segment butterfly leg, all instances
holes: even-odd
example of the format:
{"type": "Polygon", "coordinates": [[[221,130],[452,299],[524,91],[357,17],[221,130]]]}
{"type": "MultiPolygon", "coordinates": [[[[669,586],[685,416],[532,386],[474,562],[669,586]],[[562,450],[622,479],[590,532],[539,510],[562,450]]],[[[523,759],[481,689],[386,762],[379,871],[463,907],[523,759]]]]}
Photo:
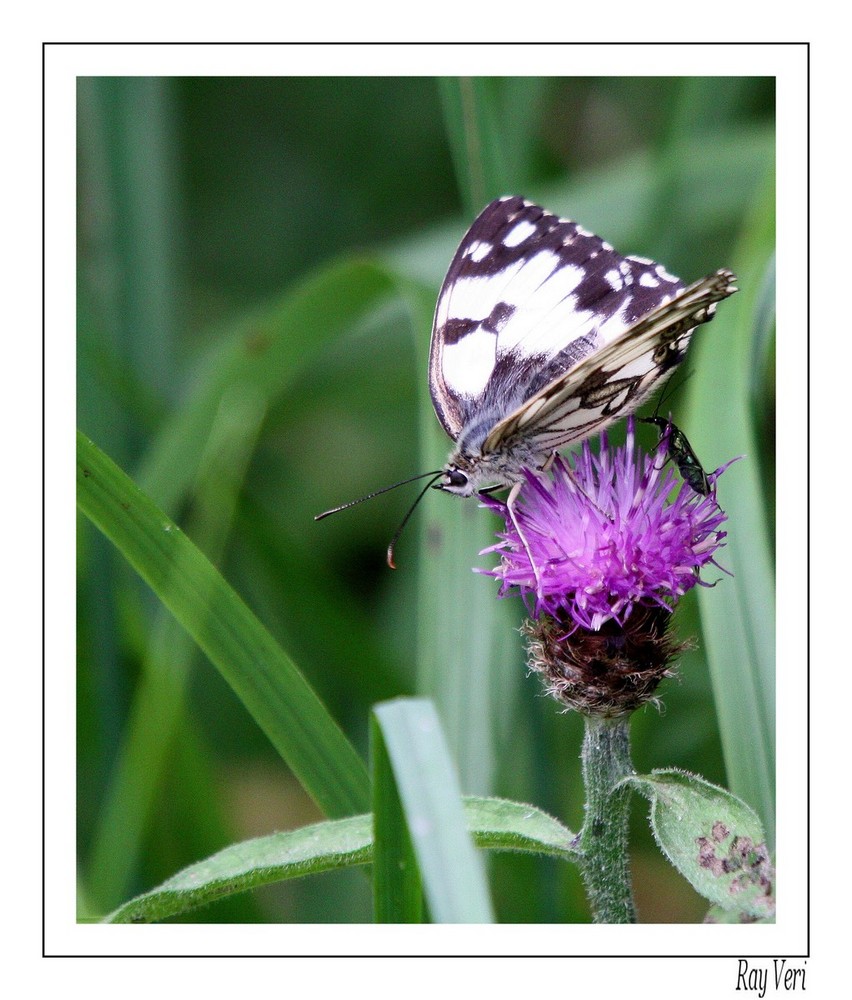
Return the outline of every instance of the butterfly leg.
{"type": "Polygon", "coordinates": [[[538,597],[541,597],[542,591],[541,582],[536,561],[534,560],[527,540],[515,513],[515,502],[520,492],[522,486],[522,482],[516,482],[511,488],[507,498],[506,504],[509,515],[529,560],[536,582],[536,592],[538,597]]]}

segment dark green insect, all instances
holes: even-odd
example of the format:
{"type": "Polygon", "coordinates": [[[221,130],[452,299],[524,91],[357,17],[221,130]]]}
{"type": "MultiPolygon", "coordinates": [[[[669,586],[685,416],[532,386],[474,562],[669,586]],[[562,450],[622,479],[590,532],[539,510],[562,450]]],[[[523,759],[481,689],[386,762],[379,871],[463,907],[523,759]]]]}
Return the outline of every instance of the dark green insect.
{"type": "Polygon", "coordinates": [[[683,480],[697,493],[706,497],[711,491],[711,485],[705,472],[686,436],[672,421],[655,415],[651,417],[639,418],[641,422],[652,424],[659,429],[661,443],[667,436],[667,460],[673,461],[677,467],[683,480]]]}

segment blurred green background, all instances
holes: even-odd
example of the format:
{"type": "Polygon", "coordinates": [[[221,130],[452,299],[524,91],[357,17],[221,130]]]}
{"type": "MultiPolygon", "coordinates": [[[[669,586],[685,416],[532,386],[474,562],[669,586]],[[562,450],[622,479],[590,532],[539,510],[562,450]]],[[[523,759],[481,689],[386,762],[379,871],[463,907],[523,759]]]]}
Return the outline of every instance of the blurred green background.
{"type": "MultiPolygon", "coordinates": [[[[455,246],[477,211],[496,193],[521,193],[597,232],[624,252],[652,256],[688,282],[723,265],[737,269],[743,289],[735,350],[721,316],[702,334],[716,353],[670,404],[708,471],[744,450],[758,485],[742,500],[771,543],[774,482],[772,273],[774,82],[771,78],[499,79],[462,83],[425,78],[81,78],[78,83],[78,425],[183,526],[288,651],[364,755],[370,704],[415,691],[455,700],[440,675],[424,673],[424,649],[474,649],[464,604],[445,617],[422,587],[442,569],[423,565],[425,526],[453,499],[430,494],[397,547],[397,573],[385,566],[385,548],[415,493],[411,486],[316,524],[314,513],[434,466],[448,447],[429,408],[425,366],[431,308],[455,246]],[[238,359],[262,359],[270,337],[281,335],[286,363],[253,382],[237,377],[238,359]],[[735,391],[747,414],[726,437],[712,415],[729,410],[735,391]],[[471,153],[470,134],[485,138],[485,151],[471,153]]],[[[191,649],[109,544],[82,517],[79,524],[78,836],[81,914],[96,916],[233,840],[313,822],[320,815],[216,671],[191,649]]],[[[583,815],[579,773],[580,722],[541,696],[537,679],[528,677],[515,631],[523,610],[506,602],[503,672],[479,692],[468,678],[464,698],[489,704],[489,764],[460,765],[466,790],[533,802],[578,830],[583,815]]],[[[676,630],[697,640],[661,693],[665,708],[639,711],[633,725],[636,769],[678,765],[748,796],[726,766],[697,601],[691,594],[678,610],[676,630]]],[[[363,921],[371,919],[368,879],[352,871],[302,879],[222,902],[190,917],[209,921],[363,921]]],[[[588,920],[576,871],[555,861],[504,855],[491,859],[491,885],[501,922],[588,920]]],[[[633,811],[635,888],[643,921],[700,921],[707,907],[656,851],[639,801],[633,811]]],[[[720,502],[735,509],[740,462],[721,480],[720,502]]],[[[731,530],[726,569],[751,562],[731,530]]],[[[471,574],[476,593],[491,602],[494,582],[471,574]]],[[[770,810],[751,798],[771,829],[770,810]]],[[[762,719],[771,745],[775,719],[762,719]]]]}

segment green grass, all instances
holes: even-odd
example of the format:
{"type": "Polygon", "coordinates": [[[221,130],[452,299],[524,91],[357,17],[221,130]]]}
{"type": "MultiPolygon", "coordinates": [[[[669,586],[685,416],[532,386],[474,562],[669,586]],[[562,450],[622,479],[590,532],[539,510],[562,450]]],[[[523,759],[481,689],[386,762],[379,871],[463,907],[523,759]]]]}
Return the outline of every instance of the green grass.
{"type": "MultiPolygon", "coordinates": [[[[432,697],[463,794],[530,802],[575,830],[582,820],[578,719],[560,715],[527,675],[517,632],[522,609],[494,599],[494,582],[470,571],[495,530],[490,513],[430,492],[398,545],[396,573],[383,563],[387,543],[415,494],[410,486],[315,524],[321,510],[442,463],[450,446],[432,413],[424,371],[431,315],[441,278],[464,228],[491,195],[516,190],[598,232],[625,252],[651,255],[688,280],[725,265],[737,271],[741,290],[697,336],[687,365],[696,372],[670,405],[707,470],[745,453],[721,480],[720,499],[732,518],[720,562],[735,574],[678,609],[677,633],[699,639],[663,691],[665,718],[648,709],[633,720],[636,768],[679,767],[726,785],[774,829],[773,410],[773,95],[765,80],[635,80],[85,80],[80,82],[79,413],[84,468],[101,470],[81,480],[79,548],[78,803],[81,895],[91,915],[102,916],[233,843],[371,809],[367,765],[371,706],[407,694],[432,697]]],[[[503,922],[588,920],[573,867],[544,852],[491,857],[486,874],[495,918],[503,922]]],[[[341,893],[334,874],[317,874],[276,895],[264,890],[216,902],[182,920],[371,921],[366,879],[341,893]]],[[[702,919],[704,903],[674,870],[661,873],[658,919],[702,919]]],[[[637,865],[658,855],[637,807],[634,835],[637,865]]],[[[329,868],[348,850],[343,842],[329,845],[329,868]]]]}

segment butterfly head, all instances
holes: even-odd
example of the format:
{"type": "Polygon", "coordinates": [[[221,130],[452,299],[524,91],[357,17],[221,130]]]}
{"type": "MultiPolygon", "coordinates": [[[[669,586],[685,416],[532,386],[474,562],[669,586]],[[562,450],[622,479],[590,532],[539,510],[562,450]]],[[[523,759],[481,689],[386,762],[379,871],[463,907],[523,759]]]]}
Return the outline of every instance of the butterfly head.
{"type": "Polygon", "coordinates": [[[485,495],[504,488],[516,481],[521,477],[500,476],[484,474],[482,470],[474,469],[466,471],[451,463],[444,468],[440,481],[432,484],[432,488],[461,497],[467,497],[480,494],[485,495]]]}
{"type": "Polygon", "coordinates": [[[448,464],[444,469],[440,481],[433,484],[433,488],[464,497],[470,496],[474,491],[475,487],[472,483],[469,473],[464,471],[453,464],[448,464]]]}
{"type": "Polygon", "coordinates": [[[522,466],[537,468],[542,464],[525,448],[521,448],[519,452],[515,450],[481,454],[471,454],[460,448],[453,452],[443,470],[440,480],[433,484],[433,488],[462,497],[491,492],[514,484],[523,480],[522,466]]]}

